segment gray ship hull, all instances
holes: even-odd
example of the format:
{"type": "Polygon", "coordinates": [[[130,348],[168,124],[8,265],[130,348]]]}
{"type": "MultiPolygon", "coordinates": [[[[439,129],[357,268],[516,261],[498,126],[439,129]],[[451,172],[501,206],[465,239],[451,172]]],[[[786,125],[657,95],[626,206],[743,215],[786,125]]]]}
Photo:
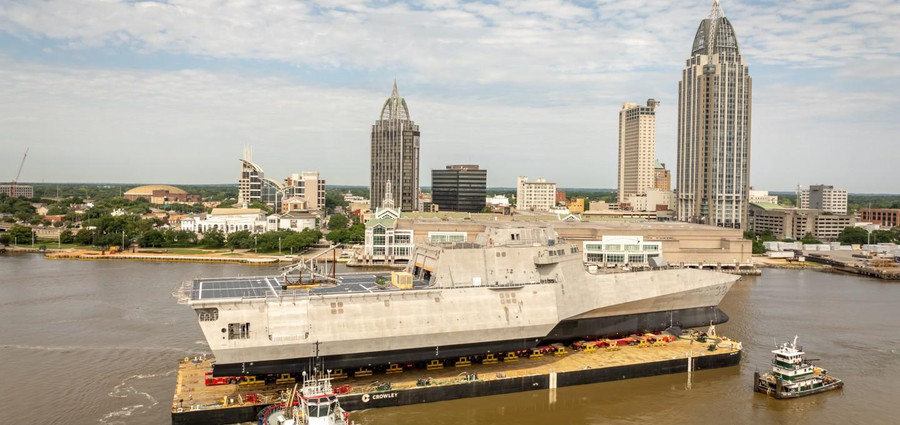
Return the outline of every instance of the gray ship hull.
{"type": "Polygon", "coordinates": [[[672,326],[684,328],[699,327],[725,323],[729,317],[716,306],[669,311],[629,314],[617,316],[570,320],[561,322],[546,337],[512,340],[496,341],[448,346],[430,346],[404,350],[394,350],[346,355],[308,357],[271,361],[260,361],[247,363],[215,364],[213,376],[230,376],[278,373],[301,373],[318,364],[325,364],[328,368],[349,370],[387,365],[403,358],[403,363],[418,363],[433,360],[453,360],[463,357],[532,349],[538,346],[558,342],[569,343],[580,339],[623,336],[638,333],[662,331],[672,326]]]}

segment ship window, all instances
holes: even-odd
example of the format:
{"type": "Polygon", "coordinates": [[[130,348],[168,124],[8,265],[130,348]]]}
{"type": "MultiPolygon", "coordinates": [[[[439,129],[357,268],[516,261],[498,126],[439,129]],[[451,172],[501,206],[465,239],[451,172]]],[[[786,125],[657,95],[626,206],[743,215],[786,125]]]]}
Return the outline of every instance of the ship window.
{"type": "Polygon", "coordinates": [[[250,323],[230,323],[228,326],[228,339],[248,339],[250,336],[249,331],[250,323]]]}
{"type": "Polygon", "coordinates": [[[205,308],[203,309],[199,309],[197,310],[199,321],[214,321],[218,320],[218,308],[205,308]]]}
{"type": "Polygon", "coordinates": [[[341,314],[344,312],[343,307],[343,303],[339,301],[337,302],[332,302],[331,305],[331,313],[334,314],[341,314]]]}

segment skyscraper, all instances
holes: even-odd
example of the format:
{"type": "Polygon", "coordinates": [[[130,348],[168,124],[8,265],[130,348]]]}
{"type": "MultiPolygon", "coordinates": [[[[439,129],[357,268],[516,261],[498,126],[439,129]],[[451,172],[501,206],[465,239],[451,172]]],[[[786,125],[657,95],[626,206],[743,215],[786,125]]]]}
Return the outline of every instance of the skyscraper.
{"type": "Polygon", "coordinates": [[[372,127],[371,138],[371,165],[370,198],[376,207],[381,206],[376,202],[382,202],[385,194],[386,182],[390,182],[395,206],[402,211],[416,211],[418,207],[419,183],[419,127],[411,120],[406,101],[399,96],[395,80],[391,96],[385,101],[379,118],[372,127]]]}
{"type": "Polygon", "coordinates": [[[740,51],[733,27],[722,11],[719,2],[715,0],[708,17],[702,21],[696,33],[690,58],[686,62],[679,84],[678,117],[678,160],[677,165],[678,219],[730,228],[746,228],[748,211],[751,104],[751,79],[740,51]]]}
{"type": "Polygon", "coordinates": [[[644,195],[648,188],[654,187],[655,133],[655,110],[659,103],[653,99],[648,99],[646,106],[628,102],[624,103],[619,113],[619,146],[618,169],[618,202],[626,202],[630,195],[644,195]]]}
{"type": "Polygon", "coordinates": [[[487,170],[480,169],[478,165],[449,165],[444,169],[432,169],[432,203],[438,205],[440,211],[481,212],[485,207],[487,170]]]}

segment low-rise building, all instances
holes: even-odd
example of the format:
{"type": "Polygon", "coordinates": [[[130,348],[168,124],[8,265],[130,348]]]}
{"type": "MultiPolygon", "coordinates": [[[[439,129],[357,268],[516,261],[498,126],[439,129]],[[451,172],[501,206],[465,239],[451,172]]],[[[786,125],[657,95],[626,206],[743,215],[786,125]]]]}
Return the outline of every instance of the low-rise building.
{"type": "Polygon", "coordinates": [[[810,234],[816,239],[827,241],[836,240],[845,227],[853,227],[856,221],[854,215],[842,214],[829,214],[821,210],[798,208],[786,208],[775,204],[765,203],[755,203],[750,205],[749,218],[750,230],[757,234],[761,234],[767,230],[772,232],[779,239],[793,239],[798,240],[810,234]]]}
{"type": "Polygon", "coordinates": [[[365,263],[374,264],[378,263],[385,264],[391,264],[407,262],[411,257],[414,250],[414,232],[410,229],[401,229],[397,227],[397,222],[400,216],[399,210],[389,207],[377,209],[374,217],[366,222],[364,248],[363,257],[356,260],[365,263]]]}
{"type": "Polygon", "coordinates": [[[124,198],[130,200],[144,199],[153,204],[159,204],[163,205],[173,203],[194,203],[202,201],[200,195],[190,194],[180,188],[168,185],[144,185],[130,189],[123,194],[124,198]]]}
{"type": "Polygon", "coordinates": [[[900,226],[900,209],[890,209],[882,208],[876,209],[864,208],[860,210],[860,220],[867,221],[880,226],[883,228],[890,228],[900,226]]]}
{"type": "Polygon", "coordinates": [[[649,212],[674,210],[676,199],[676,194],[672,191],[664,191],[654,187],[646,189],[645,193],[641,194],[632,194],[627,197],[626,201],[631,210],[636,211],[647,211],[649,212]]]}
{"type": "Polygon", "coordinates": [[[799,208],[804,209],[822,210],[827,213],[836,214],[847,214],[847,193],[845,190],[837,189],[830,185],[812,185],[807,189],[801,189],[799,192],[799,208]]]}
{"type": "Polygon", "coordinates": [[[662,256],[662,241],[644,241],[643,236],[631,235],[611,235],[603,236],[601,240],[583,241],[583,252],[584,262],[589,264],[622,265],[630,264],[647,265],[650,258],[662,256]]]}
{"type": "Polygon", "coordinates": [[[191,231],[197,233],[203,233],[209,230],[219,230],[226,234],[238,231],[248,231],[252,233],[262,233],[266,231],[268,225],[266,214],[263,210],[254,208],[215,208],[208,214],[202,214],[198,216],[187,218],[181,220],[181,229],[191,231]]]}
{"type": "Polygon", "coordinates": [[[315,229],[319,217],[315,214],[305,211],[292,210],[288,212],[280,214],[272,214],[267,217],[267,231],[289,230],[299,232],[308,229],[315,229]]]}
{"type": "MultiPolygon", "coordinates": [[[[526,176],[519,176],[517,183],[517,188],[516,209],[519,211],[548,211],[556,206],[558,197],[556,183],[548,182],[544,179],[538,179],[532,182],[526,176]]],[[[563,193],[563,202],[565,202],[565,193],[563,193]]]]}
{"type": "Polygon", "coordinates": [[[33,187],[29,185],[15,184],[5,184],[0,186],[0,195],[4,194],[11,197],[32,198],[34,197],[33,187]]]}
{"type": "Polygon", "coordinates": [[[566,205],[569,212],[573,214],[580,214],[585,212],[585,198],[573,198],[568,201],[566,205]]]}
{"type": "Polygon", "coordinates": [[[769,195],[769,192],[765,190],[756,190],[751,187],[749,191],[748,202],[753,203],[759,203],[778,204],[778,195],[769,195]]]}

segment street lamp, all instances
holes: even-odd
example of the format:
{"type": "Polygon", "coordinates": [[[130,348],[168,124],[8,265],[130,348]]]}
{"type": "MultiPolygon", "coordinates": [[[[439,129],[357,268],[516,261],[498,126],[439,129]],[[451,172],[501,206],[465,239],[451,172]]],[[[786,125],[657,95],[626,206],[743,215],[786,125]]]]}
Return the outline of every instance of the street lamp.
{"type": "Polygon", "coordinates": [[[257,248],[257,237],[258,236],[254,235],[254,252],[257,253],[258,253],[257,248]]]}
{"type": "Polygon", "coordinates": [[[279,249],[279,255],[281,255],[281,239],[280,235],[278,239],[279,249]]]}

